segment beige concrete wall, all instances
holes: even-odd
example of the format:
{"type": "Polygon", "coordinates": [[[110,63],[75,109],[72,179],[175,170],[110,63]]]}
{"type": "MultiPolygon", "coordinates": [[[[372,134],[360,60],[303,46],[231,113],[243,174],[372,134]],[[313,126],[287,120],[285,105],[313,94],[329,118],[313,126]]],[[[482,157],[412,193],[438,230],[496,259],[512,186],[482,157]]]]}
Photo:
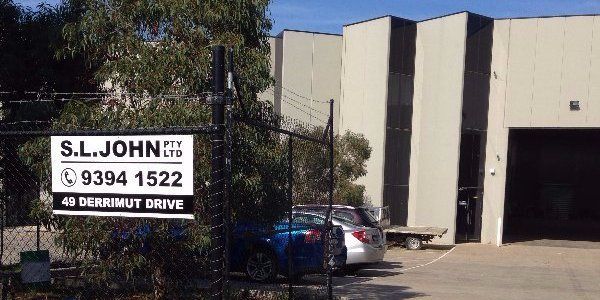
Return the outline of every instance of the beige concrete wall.
{"type": "Polygon", "coordinates": [[[334,100],[334,127],[336,134],[339,130],[339,110],[341,99],[341,79],[342,57],[342,48],[343,40],[341,36],[324,35],[314,34],[313,46],[313,66],[312,89],[312,109],[320,111],[319,117],[325,119],[329,114],[329,104],[322,101],[334,100]]]}
{"type": "Polygon", "coordinates": [[[341,74],[342,36],[326,34],[285,30],[279,38],[270,38],[271,54],[271,74],[275,80],[275,85],[259,95],[259,99],[273,103],[278,113],[311,125],[325,126],[329,115],[329,100],[334,98],[334,122],[335,132],[338,133],[341,74]]]}
{"type": "Polygon", "coordinates": [[[418,23],[417,28],[414,93],[410,169],[408,215],[408,226],[436,226],[449,228],[447,234],[436,243],[454,244],[455,230],[457,187],[461,127],[465,49],[467,14],[461,13],[445,17],[418,23]]]}
{"type": "Polygon", "coordinates": [[[485,174],[482,219],[481,242],[495,244],[498,238],[497,233],[502,234],[502,220],[504,213],[504,204],[507,162],[508,140],[508,129],[504,125],[504,113],[506,102],[506,92],[508,68],[509,42],[510,28],[511,24],[509,20],[494,21],[494,27],[491,68],[488,119],[488,126],[486,150],[485,174]]]}
{"type": "MultiPolygon", "coordinates": [[[[282,43],[283,39],[276,37],[269,37],[270,55],[270,75],[274,80],[276,82],[281,82],[282,52],[282,43]]],[[[258,101],[263,101],[270,102],[274,107],[277,113],[280,113],[280,96],[281,98],[280,88],[276,86],[273,86],[262,92],[257,95],[258,101]]]]}
{"type": "Polygon", "coordinates": [[[510,127],[527,128],[557,128],[600,127],[600,18],[596,16],[565,17],[498,20],[494,22],[494,34],[492,68],[488,131],[488,140],[486,148],[486,173],[484,192],[481,243],[501,243],[501,227],[503,222],[507,165],[508,135],[510,127]],[[571,111],[568,103],[572,100],[579,100],[582,108],[578,111],[571,111]],[[495,176],[490,174],[491,169],[495,169],[495,176]]]}
{"type": "Polygon", "coordinates": [[[318,114],[315,115],[310,108],[313,101],[296,96],[294,93],[310,99],[312,95],[313,61],[313,34],[284,31],[283,38],[282,82],[277,84],[287,89],[282,91],[281,114],[301,121],[310,124],[317,120],[314,118],[321,118],[318,114]]]}
{"type": "Polygon", "coordinates": [[[600,127],[600,118],[595,112],[600,111],[600,98],[595,96],[600,68],[597,61],[600,54],[600,34],[594,35],[594,30],[598,25],[598,17],[590,16],[520,19],[497,21],[510,23],[507,54],[508,72],[506,92],[505,127],[600,127]],[[568,104],[572,100],[579,100],[582,108],[578,111],[571,111],[568,104]]]}
{"type": "Polygon", "coordinates": [[[390,20],[389,16],[344,27],[343,32],[344,39],[343,44],[342,90],[340,112],[340,132],[350,131],[364,134],[369,141],[372,151],[371,157],[367,163],[367,175],[359,179],[359,183],[365,185],[366,193],[373,205],[381,205],[383,193],[383,180],[385,140],[386,110],[388,83],[389,54],[390,20]]]}

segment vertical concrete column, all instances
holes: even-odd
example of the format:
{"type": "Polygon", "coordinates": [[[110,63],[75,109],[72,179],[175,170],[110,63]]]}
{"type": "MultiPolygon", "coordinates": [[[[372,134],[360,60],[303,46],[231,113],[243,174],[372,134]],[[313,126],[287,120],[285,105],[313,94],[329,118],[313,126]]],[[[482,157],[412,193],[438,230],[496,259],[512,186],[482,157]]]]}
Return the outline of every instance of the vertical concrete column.
{"type": "Polygon", "coordinates": [[[366,164],[368,174],[357,181],[365,186],[367,195],[375,206],[382,205],[384,162],[388,88],[389,66],[390,16],[376,19],[355,24],[347,25],[343,28],[342,84],[340,112],[340,134],[348,130],[357,133],[361,133],[369,140],[369,144],[372,149],[371,157],[366,164]]]}
{"type": "Polygon", "coordinates": [[[490,92],[488,116],[488,135],[486,149],[486,155],[484,189],[482,220],[481,242],[495,244],[501,241],[504,210],[504,204],[507,169],[508,137],[509,130],[505,125],[505,113],[506,93],[508,77],[508,60],[511,20],[495,20],[494,27],[491,70],[490,83],[490,92]]]}
{"type": "Polygon", "coordinates": [[[407,224],[415,226],[436,226],[448,228],[448,233],[441,239],[434,242],[446,244],[454,244],[456,216],[456,206],[463,95],[463,82],[465,66],[465,51],[467,20],[467,12],[452,15],[418,23],[416,47],[412,129],[409,189],[408,217],[407,224]]]}

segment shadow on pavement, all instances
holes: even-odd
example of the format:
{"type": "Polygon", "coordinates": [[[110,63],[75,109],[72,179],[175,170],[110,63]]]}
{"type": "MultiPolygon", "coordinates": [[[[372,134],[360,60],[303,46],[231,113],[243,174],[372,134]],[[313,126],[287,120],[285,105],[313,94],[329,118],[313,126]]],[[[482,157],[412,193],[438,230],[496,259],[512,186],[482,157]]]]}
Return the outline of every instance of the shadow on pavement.
{"type": "Polygon", "coordinates": [[[409,291],[409,287],[398,285],[388,285],[366,284],[361,284],[359,285],[351,285],[334,288],[334,294],[346,297],[350,299],[408,299],[428,296],[427,294],[413,291],[409,291]]]}
{"type": "MultiPolygon", "coordinates": [[[[454,245],[449,245],[431,244],[424,244],[422,248],[422,250],[429,250],[427,249],[436,250],[450,250],[456,246],[454,245]]],[[[414,251],[412,250],[407,250],[410,251],[414,251]]],[[[421,250],[417,250],[415,251],[419,251],[421,250]]]]}

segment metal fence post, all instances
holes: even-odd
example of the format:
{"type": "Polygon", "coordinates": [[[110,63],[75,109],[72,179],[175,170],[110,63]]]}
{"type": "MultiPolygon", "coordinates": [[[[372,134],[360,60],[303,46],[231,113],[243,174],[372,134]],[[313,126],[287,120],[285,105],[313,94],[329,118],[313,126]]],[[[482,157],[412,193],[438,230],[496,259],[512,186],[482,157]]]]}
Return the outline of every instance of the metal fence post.
{"type": "Polygon", "coordinates": [[[293,215],[292,211],[293,203],[293,140],[290,135],[288,138],[288,154],[287,177],[288,184],[287,191],[287,200],[289,205],[288,218],[288,282],[288,299],[293,299],[293,283],[292,285],[293,277],[293,256],[292,233],[292,229],[293,215]]]}
{"type": "MultiPolygon", "coordinates": [[[[332,222],[332,208],[333,202],[334,180],[334,142],[333,123],[334,101],[332,98],[330,101],[330,114],[328,122],[329,122],[329,145],[328,143],[329,151],[329,179],[328,202],[328,224],[330,235],[332,232],[333,225],[332,222]]],[[[333,266],[329,265],[327,271],[327,281],[328,299],[333,299],[332,280],[332,267],[333,266]]],[[[330,238],[328,248],[328,263],[330,263],[333,258],[332,251],[331,239],[330,238]]]]}
{"type": "Polygon", "coordinates": [[[35,220],[37,221],[36,228],[36,250],[39,251],[40,251],[40,225],[39,220],[35,220]]]}
{"type": "Polygon", "coordinates": [[[233,74],[234,70],[233,55],[233,48],[229,48],[228,51],[227,74],[227,81],[225,115],[225,143],[226,147],[225,152],[226,167],[225,182],[224,209],[224,228],[225,236],[224,259],[224,289],[229,290],[230,279],[229,275],[230,269],[231,227],[231,204],[232,172],[232,133],[233,119],[232,115],[233,87],[233,74]]]}
{"type": "Polygon", "coordinates": [[[224,175],[224,133],[222,129],[224,122],[224,103],[223,99],[225,88],[225,46],[214,46],[212,49],[212,96],[211,100],[212,112],[212,124],[221,129],[211,135],[211,183],[210,187],[211,201],[211,247],[210,258],[211,280],[210,290],[212,299],[223,299],[223,270],[224,248],[223,215],[224,175]]]}
{"type": "MultiPolygon", "coordinates": [[[[5,190],[6,166],[6,159],[3,154],[0,158],[0,224],[0,267],[3,267],[4,249],[4,232],[5,218],[6,196],[5,190]]],[[[1,284],[2,288],[1,292],[0,299],[4,300],[8,299],[8,277],[4,274],[2,274],[1,279],[1,284]]],[[[4,130],[4,120],[2,114],[2,110],[0,110],[0,125],[2,129],[0,130],[4,130]]],[[[3,141],[4,140],[0,139],[0,155],[4,153],[5,146],[3,141]]]]}

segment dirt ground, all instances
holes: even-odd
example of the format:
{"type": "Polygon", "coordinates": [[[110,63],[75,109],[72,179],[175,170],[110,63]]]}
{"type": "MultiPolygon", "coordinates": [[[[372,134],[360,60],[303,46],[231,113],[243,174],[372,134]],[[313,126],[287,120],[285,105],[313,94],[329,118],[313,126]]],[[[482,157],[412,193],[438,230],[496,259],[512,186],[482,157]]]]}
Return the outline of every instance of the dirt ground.
{"type": "Polygon", "coordinates": [[[477,244],[463,244],[451,249],[427,249],[419,251],[409,251],[397,248],[387,252],[385,262],[371,269],[362,270],[354,277],[334,278],[335,294],[350,299],[398,299],[419,298],[442,299],[600,299],[600,248],[555,247],[522,245],[511,245],[500,247],[477,244]]]}

